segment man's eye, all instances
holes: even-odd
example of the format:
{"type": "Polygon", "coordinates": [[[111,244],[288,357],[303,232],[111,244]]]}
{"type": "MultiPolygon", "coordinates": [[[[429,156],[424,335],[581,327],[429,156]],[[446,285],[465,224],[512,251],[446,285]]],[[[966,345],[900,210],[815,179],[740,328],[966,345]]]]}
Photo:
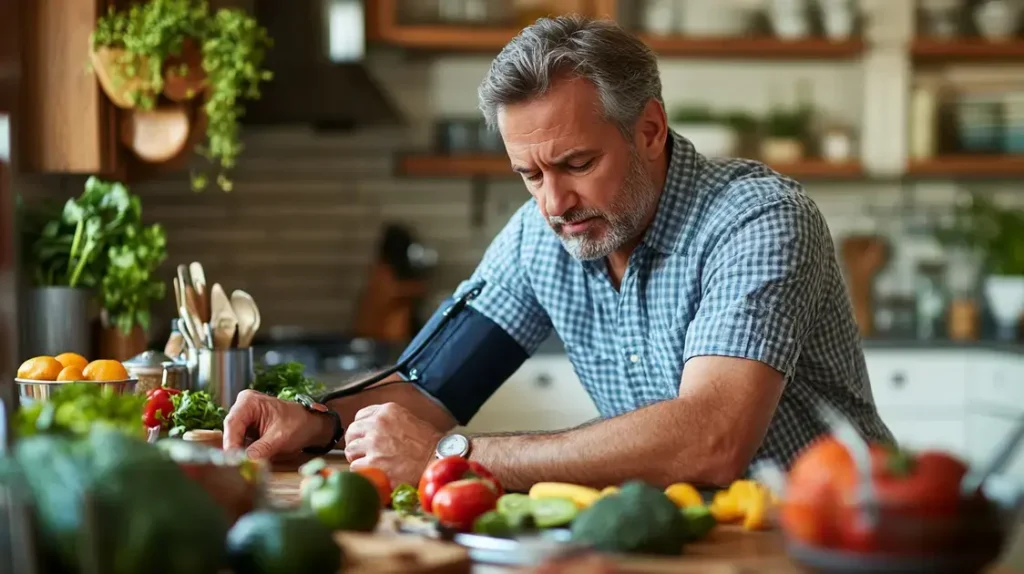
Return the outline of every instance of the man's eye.
{"type": "Polygon", "coordinates": [[[539,181],[542,177],[543,174],[540,172],[538,172],[533,174],[527,175],[524,177],[529,181],[534,182],[539,181]]]}
{"type": "Polygon", "coordinates": [[[586,169],[591,166],[593,160],[589,160],[581,164],[577,165],[571,164],[569,166],[570,169],[574,171],[581,171],[586,169]]]}

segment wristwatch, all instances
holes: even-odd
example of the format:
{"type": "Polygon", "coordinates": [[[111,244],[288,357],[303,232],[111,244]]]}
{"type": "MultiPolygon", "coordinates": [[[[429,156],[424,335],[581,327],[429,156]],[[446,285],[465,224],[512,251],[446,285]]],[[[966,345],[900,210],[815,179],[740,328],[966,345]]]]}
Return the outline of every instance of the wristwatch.
{"type": "Polygon", "coordinates": [[[451,434],[444,437],[437,443],[435,455],[438,459],[450,456],[459,456],[463,458],[467,458],[470,452],[471,443],[469,438],[461,434],[451,434]]]}
{"type": "Polygon", "coordinates": [[[318,402],[310,396],[305,394],[296,394],[295,401],[302,405],[310,412],[326,416],[331,416],[334,420],[334,432],[331,441],[326,445],[322,447],[307,447],[303,449],[303,453],[320,455],[330,453],[335,447],[344,437],[345,430],[343,426],[339,415],[334,411],[325,405],[318,402]]]}

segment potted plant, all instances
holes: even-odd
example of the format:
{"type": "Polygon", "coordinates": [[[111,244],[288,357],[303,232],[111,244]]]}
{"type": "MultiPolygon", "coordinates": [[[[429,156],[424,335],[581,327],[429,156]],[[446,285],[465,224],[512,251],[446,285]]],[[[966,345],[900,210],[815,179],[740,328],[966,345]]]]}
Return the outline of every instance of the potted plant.
{"type": "Polygon", "coordinates": [[[973,255],[984,274],[982,287],[987,305],[1000,329],[999,337],[1008,340],[1016,339],[1019,322],[1024,311],[1024,212],[1002,208],[988,198],[972,193],[968,201],[959,207],[955,213],[951,224],[936,230],[935,236],[949,252],[965,253],[973,255]]]}
{"type": "MultiPolygon", "coordinates": [[[[272,79],[271,72],[263,68],[266,50],[273,44],[266,30],[243,10],[226,8],[211,12],[206,0],[150,0],[119,10],[112,8],[97,21],[90,40],[91,65],[104,91],[115,105],[125,108],[155,109],[162,98],[181,103],[202,94],[202,109],[206,117],[206,144],[197,148],[198,152],[219,167],[217,182],[222,191],[231,191],[231,182],[225,173],[234,166],[242,148],[239,138],[239,119],[244,111],[243,100],[260,98],[259,83],[272,79]]],[[[204,174],[193,173],[192,188],[199,190],[206,187],[209,178],[204,174]]]]}
{"type": "Polygon", "coordinates": [[[798,162],[806,156],[806,143],[810,131],[811,113],[809,107],[803,106],[792,109],[776,107],[769,112],[763,123],[763,138],[760,145],[760,154],[763,161],[770,164],[788,164],[798,162]]]}
{"type": "Polygon", "coordinates": [[[106,358],[124,361],[146,350],[147,344],[151,305],[165,298],[166,284],[156,277],[156,272],[167,256],[165,232],[159,224],[144,226],[141,219],[141,205],[134,196],[123,231],[116,240],[109,245],[106,258],[106,266],[98,292],[101,309],[100,320],[101,334],[99,339],[100,355],[106,358]]]}
{"type": "Polygon", "coordinates": [[[90,177],[81,196],[69,199],[62,205],[43,205],[30,209],[18,198],[22,239],[24,275],[29,283],[25,292],[25,304],[22,308],[22,351],[24,356],[53,355],[67,351],[92,356],[94,350],[91,345],[91,324],[96,314],[94,304],[96,291],[103,279],[109,242],[122,231],[131,200],[124,186],[113,187],[90,177]]]}
{"type": "Polygon", "coordinates": [[[671,112],[669,124],[671,128],[691,141],[699,153],[711,157],[721,157],[733,155],[737,146],[737,135],[735,131],[726,121],[707,106],[700,104],[687,104],[678,106],[671,112]]]}

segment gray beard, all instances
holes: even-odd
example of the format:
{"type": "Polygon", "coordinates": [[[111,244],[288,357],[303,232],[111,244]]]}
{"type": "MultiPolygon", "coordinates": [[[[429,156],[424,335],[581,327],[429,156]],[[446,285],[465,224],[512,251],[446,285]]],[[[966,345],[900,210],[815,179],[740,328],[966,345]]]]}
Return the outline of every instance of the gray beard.
{"type": "Polygon", "coordinates": [[[629,169],[621,190],[615,199],[610,213],[593,210],[570,211],[563,216],[553,216],[548,218],[549,223],[567,251],[577,260],[594,260],[606,257],[640,233],[640,228],[647,216],[655,208],[659,195],[635,147],[631,153],[629,169]],[[589,237],[589,231],[578,235],[567,236],[562,233],[562,225],[587,219],[593,217],[601,218],[605,223],[603,236],[596,238],[589,237]]]}

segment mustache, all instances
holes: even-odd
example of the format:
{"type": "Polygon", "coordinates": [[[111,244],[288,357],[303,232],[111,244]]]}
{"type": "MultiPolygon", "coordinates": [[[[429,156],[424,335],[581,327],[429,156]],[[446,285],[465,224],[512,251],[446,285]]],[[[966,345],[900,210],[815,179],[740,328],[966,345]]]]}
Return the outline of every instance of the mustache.
{"type": "Polygon", "coordinates": [[[594,210],[572,210],[561,216],[550,216],[547,218],[549,223],[554,226],[559,225],[571,224],[597,217],[602,217],[601,212],[594,210]]]}

